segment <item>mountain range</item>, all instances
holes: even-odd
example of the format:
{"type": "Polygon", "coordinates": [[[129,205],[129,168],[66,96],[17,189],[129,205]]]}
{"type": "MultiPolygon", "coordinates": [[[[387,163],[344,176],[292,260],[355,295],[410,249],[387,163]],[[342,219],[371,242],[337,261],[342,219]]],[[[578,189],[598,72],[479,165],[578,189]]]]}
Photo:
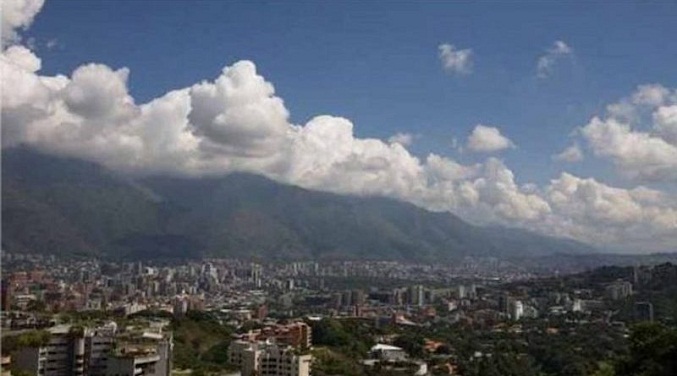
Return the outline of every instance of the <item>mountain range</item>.
{"type": "Polygon", "coordinates": [[[308,190],[278,183],[260,176],[236,173],[221,177],[189,178],[161,176],[145,177],[128,176],[82,160],[47,155],[23,147],[2,150],[2,248],[7,251],[123,259],[143,259],[229,257],[276,260],[309,259],[373,259],[429,262],[454,260],[466,256],[525,257],[564,253],[593,253],[595,248],[576,241],[545,236],[521,229],[472,225],[450,213],[430,212],[410,204],[386,198],[345,196],[308,190]]]}

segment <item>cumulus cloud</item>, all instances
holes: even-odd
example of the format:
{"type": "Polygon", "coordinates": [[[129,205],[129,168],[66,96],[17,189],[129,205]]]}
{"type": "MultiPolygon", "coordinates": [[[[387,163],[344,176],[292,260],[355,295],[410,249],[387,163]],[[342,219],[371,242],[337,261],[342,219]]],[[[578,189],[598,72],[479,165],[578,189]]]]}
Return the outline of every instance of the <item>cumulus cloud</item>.
{"type": "Polygon", "coordinates": [[[7,49],[3,52],[3,57],[24,70],[31,72],[36,72],[41,69],[41,60],[29,50],[22,46],[12,46],[7,49]]]}
{"type": "Polygon", "coordinates": [[[546,78],[551,75],[555,65],[559,61],[573,54],[573,49],[564,42],[560,40],[554,42],[552,46],[546,50],[546,53],[539,58],[537,62],[537,76],[540,78],[546,78]]]}
{"type": "MultiPolygon", "coordinates": [[[[611,187],[591,179],[583,179],[566,173],[543,187],[519,183],[512,170],[497,158],[489,158],[481,163],[467,165],[434,153],[419,159],[405,148],[409,135],[402,134],[387,141],[356,137],[353,123],[348,119],[326,115],[316,116],[304,124],[293,124],[283,100],[276,95],[274,86],[258,73],[253,62],[241,61],[224,68],[215,78],[169,92],[146,103],[137,103],[129,93],[128,82],[134,77],[127,68],[112,68],[98,63],[77,67],[70,75],[49,76],[40,74],[41,60],[25,46],[15,45],[4,49],[0,57],[1,85],[13,90],[2,90],[2,147],[25,144],[49,153],[76,157],[97,162],[116,170],[141,174],[172,174],[192,176],[222,175],[237,171],[260,174],[281,182],[319,190],[345,194],[386,196],[410,202],[434,211],[452,211],[478,223],[498,223],[608,245],[635,244],[655,249],[677,243],[677,201],[673,196],[647,188],[623,189],[611,187]]],[[[672,146],[674,123],[674,91],[666,94],[640,96],[632,106],[660,106],[651,115],[656,127],[645,136],[672,146]]],[[[478,125],[469,139],[468,147],[477,151],[496,151],[515,146],[495,128],[478,125]]],[[[594,143],[598,134],[621,139],[634,131],[607,119],[594,122],[581,132],[594,143]]],[[[592,149],[599,155],[616,155],[599,145],[592,149]]],[[[652,156],[664,163],[669,155],[652,156]]]]}
{"type": "Polygon", "coordinates": [[[609,160],[616,165],[622,174],[635,179],[650,181],[662,181],[673,182],[677,181],[677,92],[657,85],[647,85],[639,87],[632,96],[610,106],[605,116],[597,116],[591,119],[588,124],[580,129],[580,133],[596,156],[609,160]]]}
{"type": "Polygon", "coordinates": [[[2,0],[1,18],[2,22],[1,33],[1,43],[3,47],[10,44],[17,43],[20,39],[18,31],[27,29],[32,23],[36,15],[40,10],[44,4],[44,0],[2,0]]]}
{"type": "Polygon", "coordinates": [[[473,53],[471,49],[458,49],[454,46],[447,43],[438,45],[438,55],[444,70],[449,73],[462,74],[467,74],[472,73],[473,67],[473,53]]]}
{"type": "Polygon", "coordinates": [[[515,147],[514,143],[509,139],[501,134],[500,130],[498,128],[479,124],[473,130],[469,136],[467,142],[467,148],[471,151],[484,153],[501,151],[502,150],[515,147]]]}
{"type": "Polygon", "coordinates": [[[566,148],[566,149],[552,157],[556,161],[573,163],[583,161],[584,157],[583,153],[579,145],[576,143],[566,148]]]}
{"type": "Polygon", "coordinates": [[[677,208],[673,198],[661,192],[643,187],[631,189],[612,188],[593,179],[582,179],[564,172],[558,179],[553,180],[547,188],[545,194],[552,207],[564,220],[560,220],[560,228],[577,238],[599,243],[608,243],[623,242],[641,250],[650,243],[655,247],[673,247],[677,238],[677,208]],[[592,235],[593,228],[596,233],[592,235]]]}
{"type": "Polygon", "coordinates": [[[391,143],[396,143],[400,144],[404,146],[408,146],[412,143],[414,139],[414,135],[410,133],[403,132],[399,132],[388,138],[388,142],[391,143]]]}
{"type": "Polygon", "coordinates": [[[292,124],[283,102],[275,93],[273,86],[258,74],[253,63],[244,61],[225,68],[216,79],[171,92],[148,103],[138,105],[126,90],[130,72],[124,68],[115,70],[102,65],[91,64],[77,68],[71,76],[46,77],[31,71],[37,64],[25,64],[26,57],[14,60],[3,56],[3,68],[12,73],[2,78],[25,90],[3,91],[3,140],[6,145],[28,144],[49,152],[93,160],[115,169],[140,173],[167,173],[193,175],[223,174],[235,171],[253,172],[284,182],[310,188],[342,193],[389,196],[416,203],[433,210],[455,210],[481,220],[490,217],[499,220],[532,219],[548,212],[547,203],[516,185],[512,172],[501,161],[490,159],[484,164],[465,166],[446,158],[433,155],[422,161],[407,151],[403,144],[409,137],[398,137],[399,142],[385,142],[375,139],[361,139],[354,136],[354,124],[347,119],[324,115],[315,117],[303,125],[292,124]]]}

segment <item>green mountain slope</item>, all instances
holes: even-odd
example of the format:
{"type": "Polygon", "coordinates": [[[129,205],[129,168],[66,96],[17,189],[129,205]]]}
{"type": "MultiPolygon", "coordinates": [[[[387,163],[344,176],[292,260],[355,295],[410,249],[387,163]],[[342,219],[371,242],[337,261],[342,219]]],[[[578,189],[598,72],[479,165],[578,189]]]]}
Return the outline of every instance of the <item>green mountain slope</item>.
{"type": "Polygon", "coordinates": [[[3,150],[2,168],[2,212],[3,248],[11,252],[35,252],[73,255],[81,254],[128,258],[198,257],[202,256],[245,257],[272,259],[382,259],[424,261],[449,260],[467,255],[504,256],[526,256],[559,253],[593,252],[592,248],[574,241],[550,238],[522,230],[473,226],[448,213],[432,213],[409,204],[385,198],[344,196],[307,190],[280,184],[259,176],[233,173],[227,177],[198,179],[159,177],[137,179],[116,174],[92,163],[44,155],[25,149],[3,150]]]}

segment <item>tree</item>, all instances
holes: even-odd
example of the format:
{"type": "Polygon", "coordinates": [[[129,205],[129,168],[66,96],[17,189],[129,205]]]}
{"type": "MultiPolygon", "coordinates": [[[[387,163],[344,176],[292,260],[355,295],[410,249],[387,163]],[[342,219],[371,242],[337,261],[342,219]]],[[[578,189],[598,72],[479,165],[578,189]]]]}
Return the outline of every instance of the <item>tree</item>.
{"type": "Polygon", "coordinates": [[[669,328],[657,323],[644,323],[636,325],[632,330],[630,337],[630,354],[619,362],[616,367],[616,372],[617,376],[633,376],[637,375],[646,376],[670,376],[677,375],[677,329],[669,328]]]}
{"type": "Polygon", "coordinates": [[[346,331],[341,323],[333,319],[324,319],[312,325],[313,341],[316,345],[322,345],[336,347],[349,345],[351,341],[350,336],[346,331]]]}
{"type": "Polygon", "coordinates": [[[27,305],[27,310],[33,312],[45,312],[47,308],[47,307],[44,301],[38,300],[31,300],[27,305]]]}
{"type": "Polygon", "coordinates": [[[597,371],[590,376],[616,376],[613,365],[612,364],[605,362],[601,362],[597,371]]]}
{"type": "Polygon", "coordinates": [[[424,353],[425,339],[422,335],[411,333],[407,333],[402,335],[401,335],[394,340],[394,345],[400,347],[413,357],[422,357],[424,353]]]}

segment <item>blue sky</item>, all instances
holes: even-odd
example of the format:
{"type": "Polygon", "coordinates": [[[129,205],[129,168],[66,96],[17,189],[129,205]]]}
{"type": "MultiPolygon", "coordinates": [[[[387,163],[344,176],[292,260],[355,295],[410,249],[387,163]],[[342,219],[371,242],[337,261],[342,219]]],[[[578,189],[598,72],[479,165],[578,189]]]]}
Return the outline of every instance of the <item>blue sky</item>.
{"type": "MultiPolygon", "coordinates": [[[[607,105],[629,94],[641,83],[677,83],[677,21],[677,3],[633,1],[614,2],[524,3],[428,3],[406,2],[380,3],[344,2],[259,2],[67,1],[48,1],[28,35],[35,38],[45,73],[69,72],[85,62],[100,62],[115,68],[130,67],[130,92],[141,103],[165,92],[217,76],[223,67],[243,58],[255,61],[260,73],[275,85],[276,93],[284,99],[293,121],[299,124],[320,113],[347,117],[355,123],[357,136],[386,138],[399,131],[420,134],[410,149],[419,156],[432,151],[470,162],[478,157],[466,153],[459,155],[450,146],[454,137],[462,141],[477,123],[496,126],[519,147],[501,154],[523,182],[544,182],[558,175],[562,167],[549,158],[569,143],[567,135],[607,105]],[[474,70],[470,75],[450,75],[442,70],[436,51],[441,42],[474,51],[474,70]],[[574,49],[573,59],[559,62],[548,79],[536,78],[536,61],[555,40],[562,40],[574,49]],[[55,48],[45,48],[48,41],[56,41],[55,48]]],[[[626,184],[607,171],[607,163],[589,163],[569,167],[572,171],[585,176],[596,176],[616,184],[626,184]]]]}
{"type": "Polygon", "coordinates": [[[342,194],[379,195],[407,201],[431,210],[450,211],[472,222],[516,226],[547,234],[573,238],[617,250],[674,250],[677,240],[677,2],[365,2],[75,1],[3,0],[3,11],[2,46],[3,86],[22,89],[2,91],[3,148],[24,143],[47,152],[91,160],[124,172],[211,175],[242,171],[260,174],[284,183],[342,194]]]}

